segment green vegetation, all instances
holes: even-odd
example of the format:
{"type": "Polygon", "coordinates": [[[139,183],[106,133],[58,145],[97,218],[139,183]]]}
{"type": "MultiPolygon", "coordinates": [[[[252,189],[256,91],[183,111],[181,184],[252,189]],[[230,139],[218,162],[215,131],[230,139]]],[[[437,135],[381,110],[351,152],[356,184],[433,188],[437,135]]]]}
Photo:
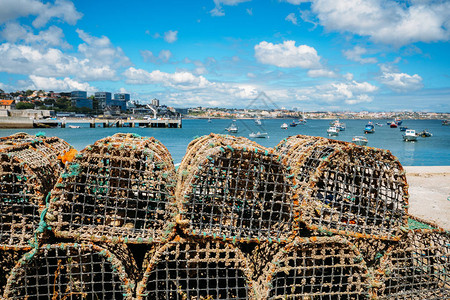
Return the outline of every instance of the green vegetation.
{"type": "Polygon", "coordinates": [[[20,102],[16,104],[16,109],[34,109],[35,107],[36,106],[32,103],[26,102],[20,102]]]}

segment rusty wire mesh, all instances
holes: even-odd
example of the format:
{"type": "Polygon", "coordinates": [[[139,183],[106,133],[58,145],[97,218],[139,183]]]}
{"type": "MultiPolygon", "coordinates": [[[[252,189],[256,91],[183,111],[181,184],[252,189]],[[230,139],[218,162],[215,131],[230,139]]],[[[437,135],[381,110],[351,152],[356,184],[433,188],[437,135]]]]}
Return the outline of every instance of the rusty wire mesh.
{"type": "MultiPolygon", "coordinates": [[[[422,222],[421,229],[410,230],[403,239],[393,245],[382,258],[378,272],[379,287],[377,294],[379,299],[406,299],[410,300],[415,299],[450,299],[450,233],[446,232],[441,229],[425,229],[430,225],[422,222]]],[[[411,226],[416,227],[420,221],[415,220],[411,226]]]]}
{"type": "Polygon", "coordinates": [[[238,241],[285,241],[293,236],[293,207],[297,198],[292,192],[293,179],[280,156],[274,155],[271,150],[258,145],[244,138],[224,137],[212,135],[200,139],[189,146],[187,155],[183,160],[178,171],[177,199],[182,221],[178,223],[185,225],[184,232],[189,235],[205,236],[227,240],[238,241]]]}
{"type": "Polygon", "coordinates": [[[218,241],[200,240],[190,240],[176,239],[156,251],[143,277],[137,288],[137,299],[256,299],[251,283],[249,272],[245,258],[239,250],[232,245],[218,241]]]}
{"type": "Polygon", "coordinates": [[[270,264],[265,277],[265,282],[261,285],[263,298],[272,299],[365,299],[372,294],[368,281],[367,269],[361,255],[354,246],[338,236],[332,237],[321,237],[297,240],[278,253],[270,264]]]}
{"type": "Polygon", "coordinates": [[[302,198],[299,219],[311,229],[326,233],[336,233],[358,237],[375,238],[391,240],[399,239],[400,229],[406,225],[406,215],[408,203],[408,193],[405,173],[400,163],[389,151],[378,149],[358,146],[348,143],[313,137],[298,136],[289,138],[278,145],[276,150],[286,157],[298,182],[297,191],[302,198]]]}
{"type": "Polygon", "coordinates": [[[53,187],[62,170],[62,168],[57,158],[71,147],[65,142],[57,138],[51,138],[51,143],[46,143],[44,139],[36,139],[30,142],[19,143],[0,149],[0,247],[19,247],[24,248],[29,247],[28,242],[32,236],[39,222],[40,212],[45,206],[45,199],[47,195],[53,187]]]}
{"type": "Polygon", "coordinates": [[[92,244],[56,244],[52,245],[45,245],[26,254],[22,258],[12,271],[3,295],[5,299],[56,299],[60,300],[67,299],[132,299],[134,282],[128,278],[127,272],[122,262],[128,262],[131,258],[120,256],[102,247],[92,244]]]}
{"type": "Polygon", "coordinates": [[[46,217],[54,232],[57,237],[97,241],[135,243],[151,243],[163,240],[172,234],[174,224],[170,221],[176,211],[174,192],[175,186],[174,181],[175,173],[173,164],[170,154],[164,146],[153,138],[145,138],[131,134],[118,134],[101,140],[84,149],[72,162],[67,165],[52,193],[49,210],[46,217]]]}

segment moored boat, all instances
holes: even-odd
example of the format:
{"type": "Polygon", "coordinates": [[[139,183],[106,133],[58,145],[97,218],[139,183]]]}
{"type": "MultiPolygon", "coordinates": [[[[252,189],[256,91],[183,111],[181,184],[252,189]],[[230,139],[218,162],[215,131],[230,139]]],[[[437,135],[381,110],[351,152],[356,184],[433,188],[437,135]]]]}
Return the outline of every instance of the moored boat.
{"type": "Polygon", "coordinates": [[[404,122],[400,119],[396,118],[394,121],[398,126],[402,125],[402,122],[404,122]]]}
{"type": "Polygon", "coordinates": [[[374,133],[375,131],[374,124],[373,126],[372,122],[369,122],[369,123],[365,125],[364,132],[364,133],[368,134],[366,133],[374,133]]]}
{"type": "Polygon", "coordinates": [[[288,125],[291,127],[295,127],[299,124],[295,122],[295,120],[293,120],[293,122],[288,125]]]}
{"type": "Polygon", "coordinates": [[[393,122],[390,123],[390,128],[397,128],[398,127],[397,123],[393,122]]]}
{"type": "Polygon", "coordinates": [[[258,118],[254,120],[255,124],[259,126],[263,124],[262,123],[260,119],[258,118]]]}
{"type": "Polygon", "coordinates": [[[288,125],[285,123],[284,122],[281,126],[281,129],[288,129],[288,125]]]}
{"type": "Polygon", "coordinates": [[[68,125],[69,128],[76,129],[81,127],[77,125],[68,125]]]}
{"type": "Polygon", "coordinates": [[[450,122],[447,120],[443,120],[442,122],[442,126],[450,126],[450,122]]]}
{"type": "Polygon", "coordinates": [[[424,130],[420,132],[417,134],[417,135],[421,137],[431,137],[432,135],[433,134],[427,131],[428,130],[424,130]]]}
{"type": "Polygon", "coordinates": [[[409,128],[405,126],[401,126],[400,129],[400,131],[405,131],[409,128]]]}
{"type": "Polygon", "coordinates": [[[411,142],[417,141],[417,136],[415,130],[409,129],[408,130],[407,129],[403,135],[403,140],[406,141],[413,141],[411,142]]]}
{"type": "Polygon", "coordinates": [[[334,126],[332,126],[328,128],[327,131],[328,136],[338,136],[339,134],[339,129],[334,126]]]}
{"type": "Polygon", "coordinates": [[[254,132],[250,133],[249,136],[251,138],[269,138],[268,133],[266,132],[259,132],[259,131],[255,133],[254,132]]]}
{"type": "Polygon", "coordinates": [[[238,131],[238,127],[235,123],[235,121],[233,121],[229,127],[225,129],[229,132],[232,133],[237,133],[238,131]]]}
{"type": "Polygon", "coordinates": [[[352,138],[352,142],[357,145],[364,146],[366,146],[368,142],[368,139],[364,137],[360,136],[355,136],[352,138]]]}

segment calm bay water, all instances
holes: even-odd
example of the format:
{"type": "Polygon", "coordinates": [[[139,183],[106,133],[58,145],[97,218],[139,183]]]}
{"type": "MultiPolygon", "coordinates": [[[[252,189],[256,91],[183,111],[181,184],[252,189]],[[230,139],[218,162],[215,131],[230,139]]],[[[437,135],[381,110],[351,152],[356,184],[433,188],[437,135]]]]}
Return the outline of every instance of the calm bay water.
{"type": "MultiPolygon", "coordinates": [[[[65,140],[79,150],[100,139],[118,132],[127,132],[134,133],[144,136],[152,136],[159,140],[168,148],[172,155],[175,163],[179,163],[184,155],[187,145],[194,137],[214,133],[227,133],[224,129],[231,124],[231,120],[214,120],[210,123],[205,120],[195,120],[187,119],[183,121],[183,128],[179,129],[165,128],[89,128],[89,124],[81,124],[79,129],[62,128],[36,129],[0,129],[0,136],[6,136],[21,131],[33,134],[43,130],[47,136],[57,136],[65,140]]],[[[434,135],[428,138],[420,138],[414,143],[402,141],[402,133],[399,129],[389,128],[385,120],[375,120],[374,122],[382,123],[383,127],[375,126],[376,133],[365,135],[369,141],[368,146],[386,149],[390,150],[400,161],[404,166],[417,166],[450,165],[450,126],[442,126],[440,120],[404,120],[402,125],[420,132],[425,128],[434,135]]],[[[284,123],[290,124],[291,120],[270,119],[272,120],[262,120],[262,128],[257,127],[253,120],[237,120],[239,131],[236,135],[248,137],[251,131],[267,131],[271,138],[265,139],[254,139],[260,144],[267,147],[274,147],[284,138],[292,135],[301,134],[327,137],[326,130],[329,126],[330,120],[308,120],[307,125],[300,125],[283,130],[279,127],[284,123]]],[[[348,125],[346,130],[340,133],[336,139],[350,142],[355,135],[364,135],[363,130],[367,120],[340,120],[348,125]]]]}

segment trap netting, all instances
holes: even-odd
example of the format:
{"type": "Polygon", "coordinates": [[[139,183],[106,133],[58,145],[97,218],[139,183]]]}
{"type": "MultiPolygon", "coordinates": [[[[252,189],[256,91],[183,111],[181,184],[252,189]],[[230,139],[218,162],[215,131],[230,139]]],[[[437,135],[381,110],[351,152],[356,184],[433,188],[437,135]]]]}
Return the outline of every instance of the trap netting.
{"type": "Polygon", "coordinates": [[[239,250],[232,245],[218,241],[200,240],[190,240],[177,239],[163,246],[156,251],[143,277],[137,288],[137,299],[257,299],[252,287],[245,258],[239,250]]]}
{"type": "Polygon", "coordinates": [[[367,299],[372,293],[368,283],[367,269],[361,256],[354,246],[338,236],[332,237],[321,237],[305,239],[299,239],[289,245],[274,258],[265,277],[266,281],[262,286],[263,292],[263,299],[367,299]]]}
{"type": "Polygon", "coordinates": [[[18,132],[18,133],[8,136],[4,137],[0,137],[0,149],[10,147],[19,144],[33,141],[36,137],[23,132],[18,132]]]}
{"type": "Polygon", "coordinates": [[[0,300],[1,298],[4,290],[6,286],[8,276],[10,272],[26,251],[22,250],[8,250],[0,249],[0,300]]]}
{"type": "MultiPolygon", "coordinates": [[[[394,240],[400,237],[400,228],[406,225],[406,215],[408,203],[408,193],[405,173],[400,163],[389,151],[379,149],[357,146],[349,143],[327,141],[317,142],[304,150],[305,155],[298,157],[288,158],[299,183],[298,193],[303,196],[300,211],[300,220],[310,228],[321,232],[342,234],[358,237],[374,238],[394,240]]],[[[289,151],[286,156],[290,157],[289,151]]]]}
{"type": "Polygon", "coordinates": [[[272,150],[260,146],[244,138],[225,137],[218,136],[208,138],[193,145],[180,166],[177,190],[177,199],[181,216],[184,232],[189,235],[213,237],[233,241],[285,241],[293,236],[293,207],[297,198],[292,192],[293,179],[280,156],[273,154],[272,150]],[[179,179],[184,176],[184,180],[179,179]]]}
{"type": "Polygon", "coordinates": [[[117,134],[111,137],[105,138],[86,148],[78,154],[72,162],[67,165],[52,193],[50,201],[50,206],[46,216],[47,220],[57,237],[96,241],[135,243],[149,243],[161,241],[168,237],[173,231],[174,224],[170,221],[176,211],[174,195],[175,186],[174,182],[175,172],[170,154],[165,147],[153,138],[146,138],[131,134],[117,134]]]}
{"type": "Polygon", "coordinates": [[[379,287],[377,294],[379,299],[403,299],[407,300],[420,299],[450,299],[450,234],[440,229],[417,229],[415,230],[410,230],[405,237],[393,245],[382,258],[378,272],[379,287]]]}
{"type": "Polygon", "coordinates": [[[38,225],[40,216],[40,210],[45,209],[45,198],[52,188],[62,169],[57,160],[50,160],[51,155],[46,154],[40,149],[48,149],[43,141],[32,141],[34,142],[24,143],[2,149],[0,155],[0,246],[11,247],[30,247],[28,243],[38,225]]]}
{"type": "Polygon", "coordinates": [[[56,300],[71,299],[132,299],[134,282],[130,280],[121,261],[129,261],[129,257],[122,257],[102,247],[92,244],[55,244],[53,245],[45,245],[38,249],[34,249],[30,252],[25,254],[11,272],[3,297],[7,299],[52,299],[56,300]]]}

